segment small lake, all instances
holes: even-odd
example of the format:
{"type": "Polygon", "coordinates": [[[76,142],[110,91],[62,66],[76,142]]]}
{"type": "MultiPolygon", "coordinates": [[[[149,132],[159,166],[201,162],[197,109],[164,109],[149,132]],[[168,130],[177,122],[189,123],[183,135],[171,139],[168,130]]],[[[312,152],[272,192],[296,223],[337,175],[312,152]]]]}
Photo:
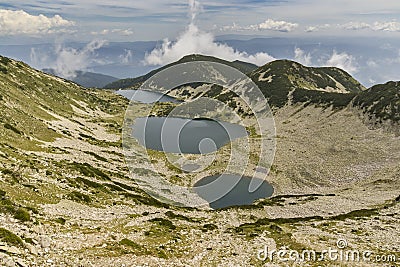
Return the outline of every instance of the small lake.
{"type": "Polygon", "coordinates": [[[255,178],[243,177],[238,175],[226,174],[211,176],[202,179],[195,184],[193,189],[203,199],[210,203],[210,207],[214,209],[218,209],[232,206],[249,205],[253,203],[256,200],[272,196],[274,189],[269,183],[263,180],[255,178]],[[252,190],[253,186],[256,191],[252,190]]]}
{"type": "Polygon", "coordinates": [[[142,103],[149,104],[157,102],[167,102],[178,103],[182,102],[173,97],[157,92],[150,91],[146,90],[142,90],[138,89],[139,90],[119,90],[115,92],[115,93],[125,97],[130,100],[142,103]]]}
{"type": "Polygon", "coordinates": [[[136,119],[133,128],[133,135],[139,142],[143,146],[149,149],[171,153],[200,154],[205,154],[214,152],[235,139],[247,136],[247,132],[244,126],[207,119],[191,119],[172,117],[147,117],[136,119]]]}

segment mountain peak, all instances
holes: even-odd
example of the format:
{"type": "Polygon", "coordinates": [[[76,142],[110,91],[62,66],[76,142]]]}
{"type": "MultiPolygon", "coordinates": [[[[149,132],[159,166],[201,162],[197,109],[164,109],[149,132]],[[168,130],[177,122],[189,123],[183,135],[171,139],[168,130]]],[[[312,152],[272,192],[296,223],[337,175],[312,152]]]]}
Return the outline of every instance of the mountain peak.
{"type": "Polygon", "coordinates": [[[300,92],[304,100],[304,95],[311,94],[316,91],[323,93],[349,94],[363,92],[366,88],[357,81],[349,74],[343,70],[333,67],[307,67],[297,62],[289,60],[276,60],[265,65],[257,69],[250,73],[250,77],[260,88],[263,92],[270,100],[272,105],[279,107],[283,106],[291,100],[294,96],[298,96],[300,92]]]}

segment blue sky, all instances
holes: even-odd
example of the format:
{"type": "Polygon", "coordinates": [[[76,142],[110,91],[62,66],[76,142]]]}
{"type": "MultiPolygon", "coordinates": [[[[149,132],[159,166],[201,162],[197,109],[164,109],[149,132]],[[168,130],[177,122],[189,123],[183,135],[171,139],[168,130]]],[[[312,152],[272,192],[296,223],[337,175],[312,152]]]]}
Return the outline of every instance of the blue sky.
{"type": "MultiPolygon", "coordinates": [[[[212,32],[216,35],[229,34],[243,34],[269,36],[281,36],[285,37],[318,35],[325,36],[391,36],[400,37],[400,5],[398,0],[373,1],[369,0],[270,0],[263,1],[257,0],[212,1],[201,0],[196,22],[202,30],[212,32]],[[256,27],[268,20],[270,23],[275,21],[291,23],[297,26],[288,31],[283,31],[276,27],[256,27]]],[[[13,11],[22,10],[35,17],[41,14],[50,19],[57,15],[71,24],[31,33],[19,32],[16,25],[1,23],[10,15],[6,13],[0,14],[0,41],[7,42],[29,42],[26,37],[30,37],[32,42],[45,41],[56,38],[90,41],[95,35],[119,41],[158,40],[168,37],[172,38],[185,28],[189,21],[187,0],[164,1],[160,0],[135,1],[125,0],[120,1],[106,0],[60,0],[50,1],[42,0],[32,1],[10,0],[3,0],[0,6],[1,10],[13,11]]]]}
{"type": "Polygon", "coordinates": [[[60,68],[60,76],[65,71],[73,75],[76,70],[96,70],[101,69],[103,74],[113,74],[115,69],[131,69],[134,76],[155,67],[175,61],[188,54],[199,53],[218,57],[228,60],[241,60],[260,65],[279,58],[288,58],[309,66],[335,66],[348,71],[366,85],[400,78],[400,5],[398,0],[236,0],[224,1],[202,0],[149,0],[143,1],[121,0],[33,0],[29,1],[15,0],[3,0],[0,4],[0,47],[3,54],[12,56],[25,61],[37,68],[60,68]],[[216,41],[219,36],[230,36],[235,39],[250,39],[255,37],[282,38],[282,44],[288,45],[284,51],[274,51],[274,46],[268,42],[260,44],[237,47],[216,41]],[[111,42],[148,41],[159,41],[146,50],[116,45],[106,46],[111,42]],[[9,45],[23,45],[22,52],[17,52],[9,45]],[[105,51],[119,49],[118,54],[112,57],[105,51]],[[80,47],[69,46],[71,42],[83,43],[80,47]],[[44,43],[49,45],[42,49],[33,46],[44,43]]]}

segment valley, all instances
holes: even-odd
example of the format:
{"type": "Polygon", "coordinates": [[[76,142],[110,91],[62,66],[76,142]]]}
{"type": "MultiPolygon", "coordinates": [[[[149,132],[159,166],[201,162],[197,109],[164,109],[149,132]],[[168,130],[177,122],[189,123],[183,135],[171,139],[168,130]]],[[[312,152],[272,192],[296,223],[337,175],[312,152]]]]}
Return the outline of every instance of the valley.
{"type": "MultiPolygon", "coordinates": [[[[319,251],[336,246],[339,239],[346,239],[349,249],[370,250],[376,255],[396,255],[400,260],[400,190],[399,83],[393,82],[366,89],[345,72],[338,69],[312,69],[290,61],[277,61],[256,69],[244,63],[250,77],[260,88],[273,110],[276,129],[276,154],[266,181],[274,187],[273,196],[256,200],[253,204],[212,210],[205,200],[202,207],[186,208],[160,202],[143,191],[132,178],[139,174],[151,176],[155,170],[144,165],[140,157],[129,157],[130,171],[124,154],[122,129],[129,101],[111,90],[89,89],[33,69],[21,62],[1,57],[0,65],[0,266],[279,266],[279,262],[269,263],[257,259],[257,253],[267,245],[272,249],[284,247],[294,250],[312,249],[319,251]]],[[[202,95],[220,100],[245,116],[248,112],[238,98],[213,85],[184,85],[168,94],[186,102],[202,95]]],[[[170,164],[164,154],[151,151],[157,172],[164,174],[169,179],[183,174],[170,164]]],[[[172,111],[164,102],[154,108],[154,114],[167,115],[172,111]]],[[[342,266],[376,266],[376,261],[366,262],[342,262],[342,266]]],[[[214,174],[220,165],[197,174],[196,179],[214,174]]],[[[145,78],[140,78],[126,88],[138,88],[145,78]]],[[[299,262],[298,266],[320,266],[319,262],[299,262]]],[[[337,266],[337,261],[323,261],[323,266],[337,266]]],[[[228,148],[223,146],[220,153],[221,159],[228,148]]],[[[200,56],[192,56],[196,61],[200,56]]]]}

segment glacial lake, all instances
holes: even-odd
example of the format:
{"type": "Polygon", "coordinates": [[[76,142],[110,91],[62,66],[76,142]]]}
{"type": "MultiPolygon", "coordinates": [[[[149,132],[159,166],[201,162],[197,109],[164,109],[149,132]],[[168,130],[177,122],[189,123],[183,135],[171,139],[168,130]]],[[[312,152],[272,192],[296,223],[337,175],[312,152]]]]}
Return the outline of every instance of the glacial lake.
{"type": "Polygon", "coordinates": [[[138,89],[139,90],[119,90],[115,92],[115,93],[125,97],[130,100],[142,103],[149,104],[157,102],[167,102],[178,103],[182,102],[173,97],[157,92],[150,91],[146,90],[142,90],[138,89]]]}
{"type": "Polygon", "coordinates": [[[244,126],[207,119],[191,119],[172,117],[146,117],[136,119],[133,126],[133,135],[139,142],[143,146],[149,149],[171,153],[198,154],[205,154],[214,152],[223,146],[236,139],[247,136],[247,132],[244,126]]]}
{"type": "Polygon", "coordinates": [[[227,207],[245,205],[250,205],[256,200],[272,196],[274,189],[268,182],[255,178],[251,178],[243,176],[228,174],[221,174],[223,175],[218,175],[206,177],[198,181],[194,186],[194,191],[203,199],[210,203],[210,207],[214,209],[219,209],[227,207]],[[256,191],[251,189],[257,184],[256,191]],[[231,188],[230,192],[226,192],[231,188]]]}

